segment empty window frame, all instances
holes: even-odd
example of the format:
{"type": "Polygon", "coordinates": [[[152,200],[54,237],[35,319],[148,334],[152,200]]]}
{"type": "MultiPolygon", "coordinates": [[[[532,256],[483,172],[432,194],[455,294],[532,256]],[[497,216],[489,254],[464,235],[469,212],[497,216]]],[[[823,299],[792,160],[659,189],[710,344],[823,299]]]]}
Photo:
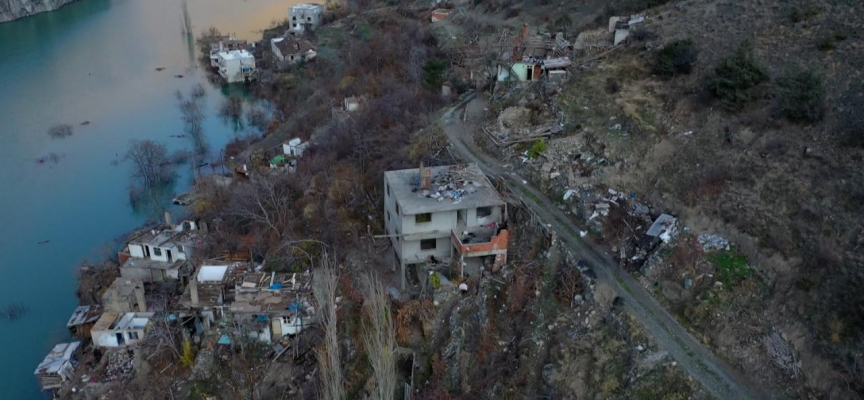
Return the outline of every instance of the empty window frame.
{"type": "Polygon", "coordinates": [[[478,208],[477,209],[477,218],[483,218],[491,215],[492,213],[492,207],[480,207],[478,208]]]}
{"type": "Polygon", "coordinates": [[[415,223],[428,223],[432,221],[432,214],[430,213],[424,213],[420,214],[416,214],[415,217],[415,223]]]}
{"type": "Polygon", "coordinates": [[[420,241],[420,249],[423,250],[432,250],[436,249],[437,245],[437,239],[432,238],[434,239],[424,239],[420,241]]]}

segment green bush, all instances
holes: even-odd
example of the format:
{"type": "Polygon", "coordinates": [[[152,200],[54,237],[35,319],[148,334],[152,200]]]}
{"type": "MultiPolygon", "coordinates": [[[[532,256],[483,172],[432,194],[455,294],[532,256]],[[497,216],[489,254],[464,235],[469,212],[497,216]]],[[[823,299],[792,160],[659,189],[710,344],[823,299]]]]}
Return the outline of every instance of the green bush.
{"type": "Polygon", "coordinates": [[[791,73],[779,80],[778,100],[781,114],[792,122],[815,122],[821,120],[824,112],[824,99],[825,93],[822,76],[812,71],[807,70],[791,73]]]}
{"type": "Polygon", "coordinates": [[[756,99],[760,94],[758,89],[761,84],[769,80],[768,74],[764,67],[753,57],[751,46],[744,42],[734,54],[723,59],[715,69],[714,75],[709,81],[709,89],[713,95],[719,99],[726,108],[733,110],[739,110],[756,99]]]}
{"type": "Polygon", "coordinates": [[[672,42],[668,44],[658,53],[657,62],[654,67],[655,73],[665,78],[670,78],[677,74],[689,74],[698,58],[698,51],[695,47],[691,39],[685,39],[672,42]]]}
{"type": "Polygon", "coordinates": [[[545,140],[537,140],[532,144],[527,153],[528,157],[531,159],[536,159],[549,148],[545,140]]]}
{"type": "Polygon", "coordinates": [[[445,78],[444,74],[447,68],[447,64],[446,61],[438,59],[433,59],[426,62],[423,66],[423,82],[427,89],[434,90],[440,90],[441,86],[445,82],[445,78]]]}
{"type": "Polygon", "coordinates": [[[727,290],[731,289],[733,285],[755,274],[754,270],[750,268],[745,257],[733,249],[719,251],[707,254],[706,258],[714,265],[717,270],[717,278],[727,290]]]}

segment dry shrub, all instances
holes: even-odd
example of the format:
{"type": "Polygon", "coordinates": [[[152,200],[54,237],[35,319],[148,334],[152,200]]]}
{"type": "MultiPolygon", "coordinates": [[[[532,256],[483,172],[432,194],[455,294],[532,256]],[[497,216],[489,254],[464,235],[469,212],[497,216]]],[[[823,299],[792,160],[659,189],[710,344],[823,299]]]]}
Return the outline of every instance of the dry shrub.
{"type": "Polygon", "coordinates": [[[714,197],[722,193],[726,188],[732,177],[729,167],[724,165],[715,165],[706,171],[697,175],[693,186],[690,187],[687,196],[688,203],[692,205],[697,203],[701,200],[714,197]]]}
{"type": "Polygon", "coordinates": [[[571,304],[571,303],[576,295],[584,293],[585,289],[581,271],[575,266],[571,266],[565,264],[558,269],[557,278],[555,281],[555,296],[558,302],[562,304],[571,304]]]}
{"type": "Polygon", "coordinates": [[[697,238],[691,235],[683,234],[680,238],[679,242],[672,250],[669,260],[674,266],[675,269],[686,268],[689,272],[694,272],[697,264],[701,258],[703,253],[701,246],[698,242],[697,238]]]}
{"type": "Polygon", "coordinates": [[[417,299],[405,303],[398,309],[395,322],[396,337],[399,343],[409,343],[411,338],[412,326],[418,322],[421,326],[424,336],[429,336],[431,333],[431,323],[435,314],[435,310],[433,305],[429,299],[417,299]]]}
{"type": "Polygon", "coordinates": [[[514,274],[513,282],[508,288],[506,294],[507,307],[511,310],[516,311],[521,311],[527,303],[533,290],[534,283],[531,281],[531,277],[527,274],[524,267],[520,266],[516,270],[514,274]]]}

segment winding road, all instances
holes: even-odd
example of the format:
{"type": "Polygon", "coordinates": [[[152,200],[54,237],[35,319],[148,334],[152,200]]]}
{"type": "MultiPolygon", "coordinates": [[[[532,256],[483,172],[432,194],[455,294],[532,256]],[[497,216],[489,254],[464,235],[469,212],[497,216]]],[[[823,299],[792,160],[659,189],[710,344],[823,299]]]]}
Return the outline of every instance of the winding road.
{"type": "Polygon", "coordinates": [[[654,338],[656,342],[672,356],[686,372],[699,381],[712,396],[719,399],[768,399],[773,398],[748,381],[689,334],[638,282],[607,255],[577,234],[581,229],[542,193],[523,181],[520,177],[502,167],[499,161],[487,155],[473,143],[470,126],[463,123],[456,112],[463,109],[476,97],[471,93],[458,104],[446,110],[439,120],[439,125],[450,141],[454,153],[465,161],[476,163],[487,175],[503,178],[514,190],[514,194],[533,209],[535,213],[556,231],[561,241],[591,266],[599,280],[610,285],[624,301],[625,306],[654,338]]]}

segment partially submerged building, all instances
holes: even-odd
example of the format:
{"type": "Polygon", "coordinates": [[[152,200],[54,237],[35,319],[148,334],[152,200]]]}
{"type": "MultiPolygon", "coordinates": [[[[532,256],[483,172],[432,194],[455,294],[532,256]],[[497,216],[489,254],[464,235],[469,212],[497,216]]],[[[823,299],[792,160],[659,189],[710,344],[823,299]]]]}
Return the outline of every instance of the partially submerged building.
{"type": "Polygon", "coordinates": [[[145,313],[139,312],[130,312],[126,313],[104,313],[91,330],[91,335],[94,345],[101,347],[123,347],[136,344],[144,339],[151,322],[154,313],[150,312],[145,313]]]}
{"type": "Polygon", "coordinates": [[[63,343],[55,345],[51,351],[38,366],[34,373],[39,381],[43,390],[48,390],[60,388],[64,383],[73,379],[74,367],[76,359],[80,352],[80,341],[68,343],[63,343]]]}
{"type": "Polygon", "coordinates": [[[219,68],[219,53],[237,50],[242,50],[248,48],[248,43],[244,40],[239,40],[233,37],[225,37],[221,39],[210,43],[210,51],[209,55],[211,68],[219,68]]]}
{"type": "Polygon", "coordinates": [[[230,50],[217,53],[218,74],[228,83],[245,82],[253,81],[256,71],[256,64],[254,56],[248,51],[244,49],[238,50],[230,50]]]}
{"type": "Polygon", "coordinates": [[[303,61],[309,61],[313,59],[317,56],[317,47],[307,40],[294,37],[290,35],[271,39],[271,51],[278,60],[290,64],[294,64],[303,61]]]}
{"type": "Polygon", "coordinates": [[[434,259],[456,259],[470,273],[478,272],[483,263],[499,266],[506,263],[506,253],[509,234],[506,228],[506,204],[488,179],[476,164],[458,165],[420,168],[385,172],[384,178],[385,208],[385,227],[387,235],[390,239],[401,267],[402,287],[406,288],[406,266],[425,263],[434,259]]]}
{"type": "Polygon", "coordinates": [[[289,16],[290,30],[296,32],[302,32],[315,30],[322,22],[322,18],[324,13],[324,7],[322,4],[312,3],[305,3],[292,6],[289,10],[289,16]]]}

